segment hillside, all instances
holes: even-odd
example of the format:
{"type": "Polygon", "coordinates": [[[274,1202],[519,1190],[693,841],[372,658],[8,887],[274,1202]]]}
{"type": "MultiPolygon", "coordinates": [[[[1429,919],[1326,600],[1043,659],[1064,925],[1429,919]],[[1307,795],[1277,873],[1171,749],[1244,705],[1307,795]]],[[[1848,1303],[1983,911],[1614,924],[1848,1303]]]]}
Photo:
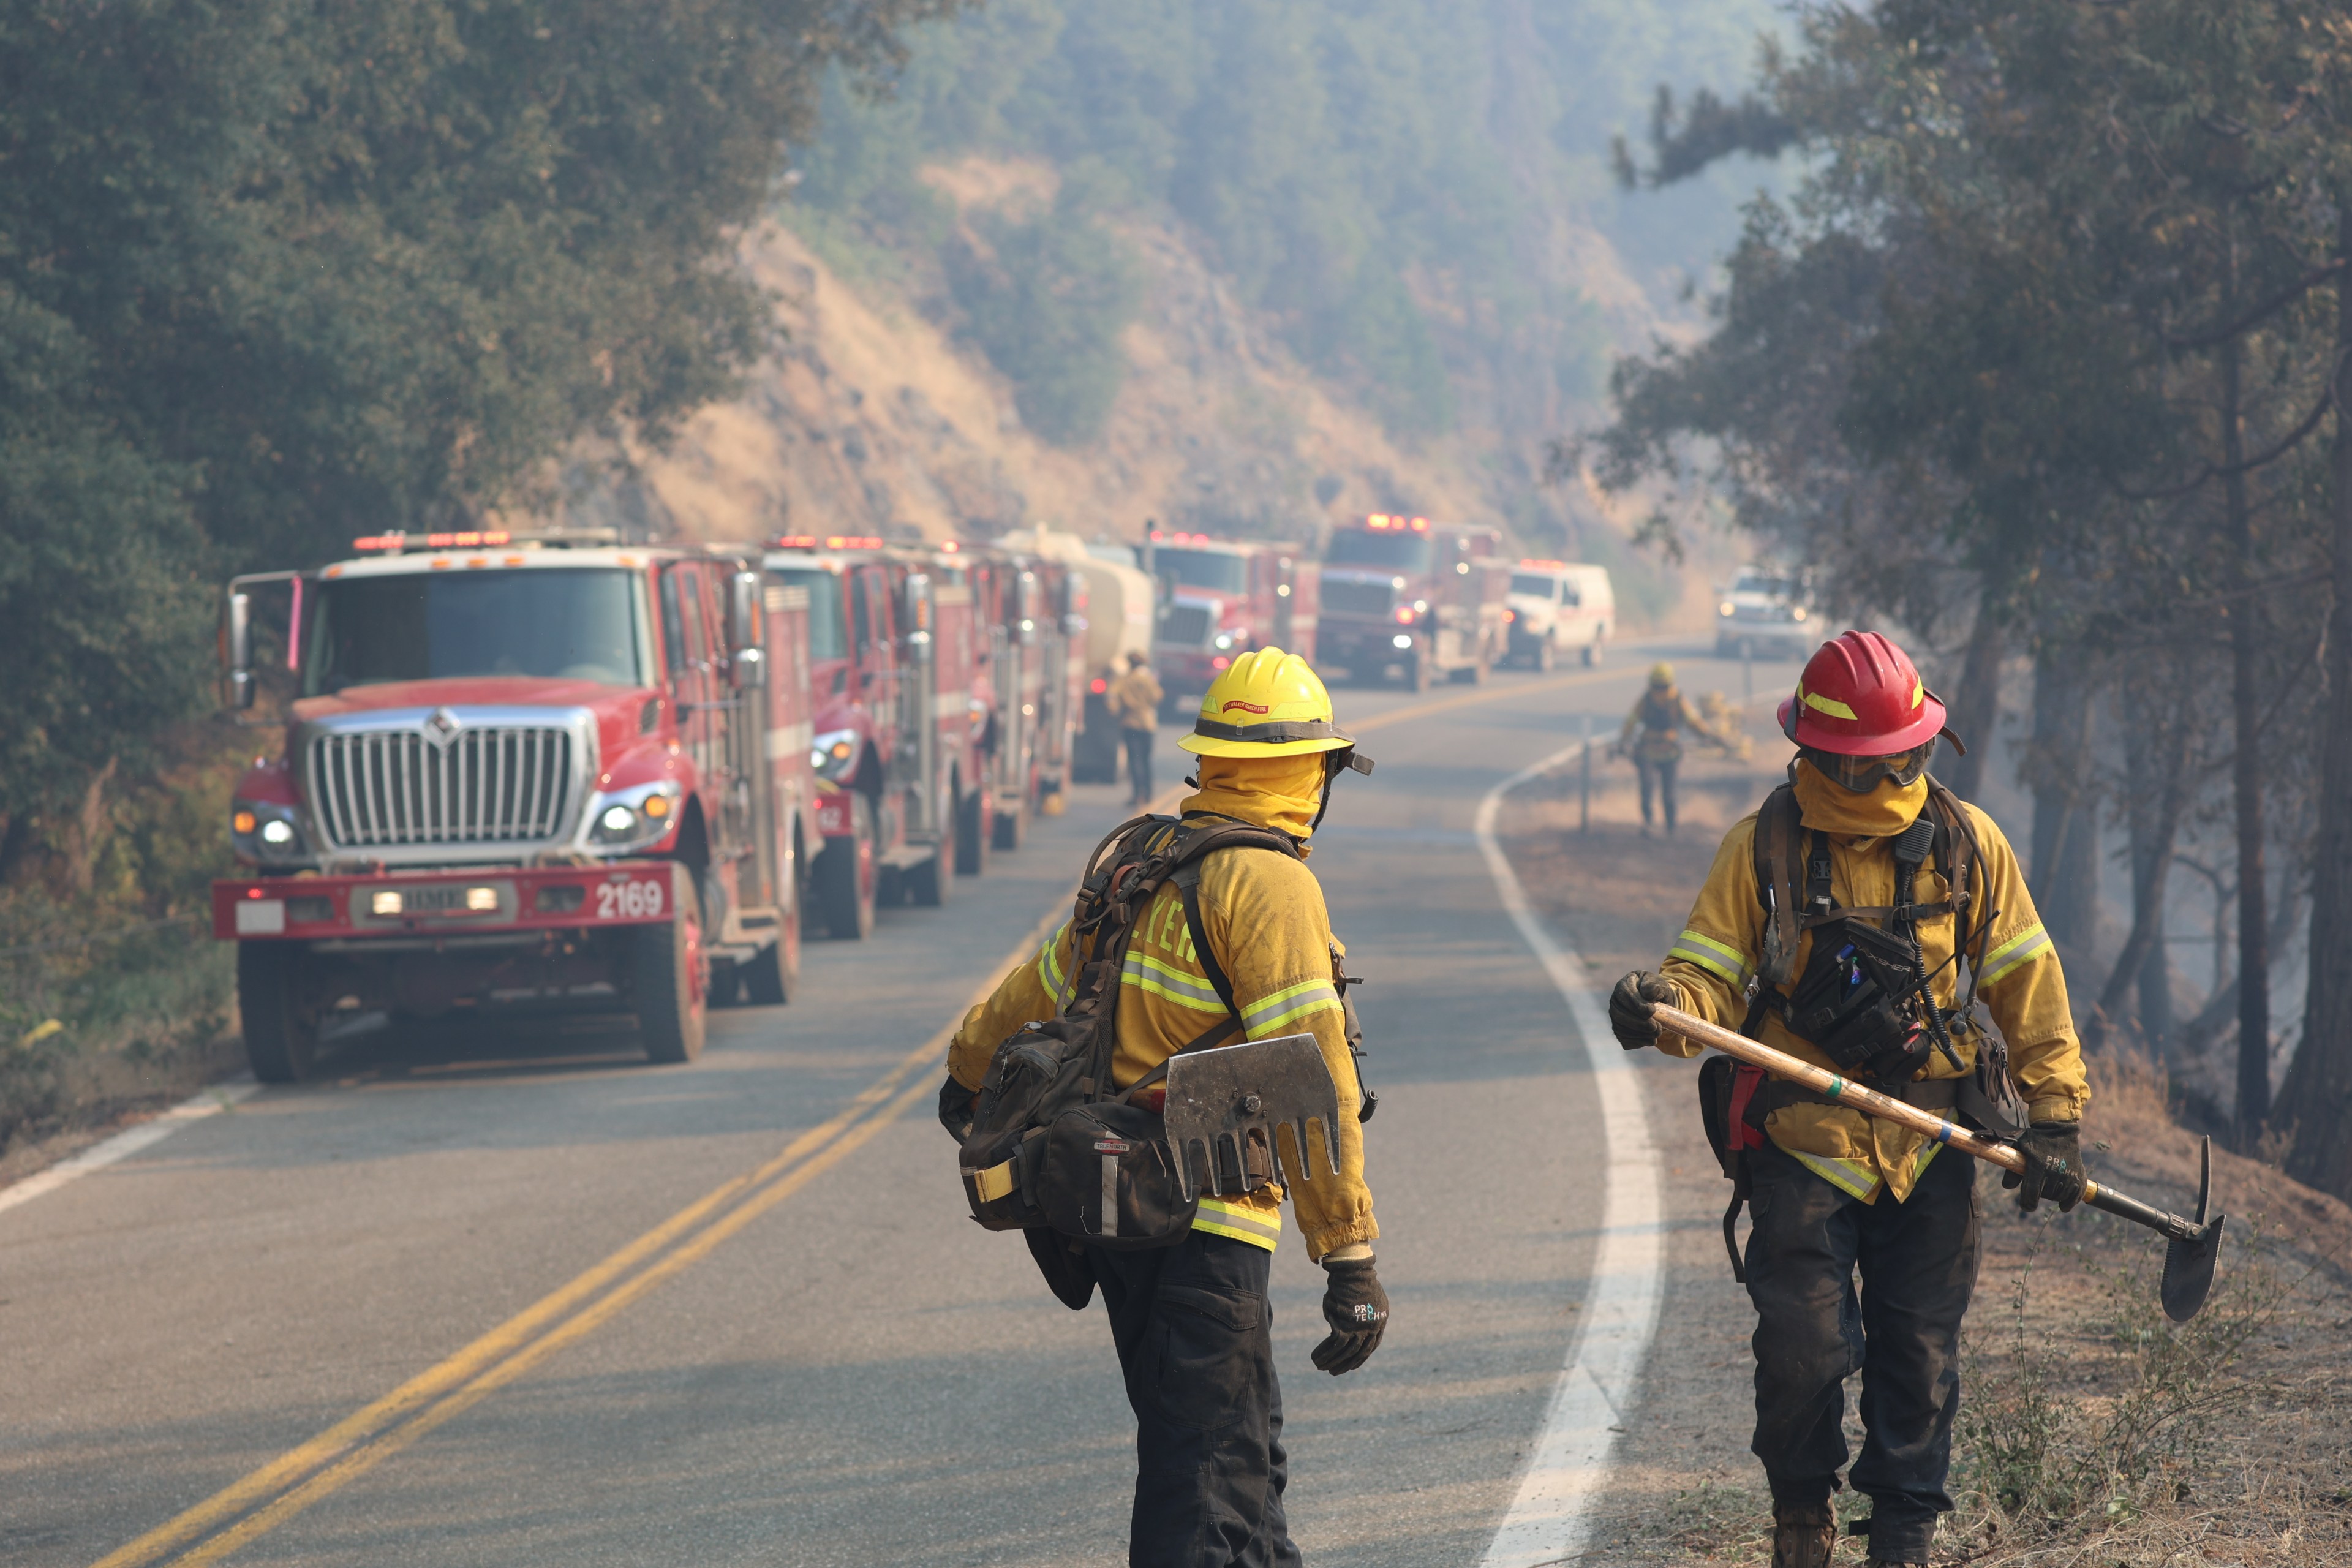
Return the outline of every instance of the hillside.
{"type": "Polygon", "coordinates": [[[737,539],[780,531],[979,535],[1033,521],[1132,538],[1150,520],[1175,528],[1312,539],[1335,517],[1400,509],[1504,524],[1526,549],[1605,561],[1637,621],[1694,608],[1717,561],[1669,574],[1626,544],[1633,517],[1581,486],[1541,483],[1544,441],[1597,421],[1611,357],[1698,325],[1685,285],[1733,220],[1736,182],[1662,199],[1621,196],[1602,173],[1607,142],[1656,80],[1727,73],[1747,46],[1754,7],[1698,0],[1667,8],[1686,26],[1631,38],[1612,5],[1206,6],[1178,22],[1119,3],[1083,11],[1017,0],[915,35],[915,60],[888,102],[828,93],[824,133],[799,153],[786,198],[742,247],[747,268],[773,294],[781,344],[735,398],[695,416],[665,450],[633,447],[617,487],[578,466],[571,507],[651,531],[737,539]],[[1580,42],[1632,57],[1596,100],[1580,42]]]}

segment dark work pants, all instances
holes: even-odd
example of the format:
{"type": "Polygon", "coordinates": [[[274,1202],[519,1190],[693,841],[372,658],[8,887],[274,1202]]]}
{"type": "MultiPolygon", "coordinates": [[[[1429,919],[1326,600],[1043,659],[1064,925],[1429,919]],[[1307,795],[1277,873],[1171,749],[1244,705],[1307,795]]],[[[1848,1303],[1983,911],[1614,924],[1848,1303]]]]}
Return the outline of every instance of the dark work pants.
{"type": "Polygon", "coordinates": [[[1678,760],[1637,761],[1642,816],[1645,826],[1653,821],[1653,788],[1660,798],[1666,829],[1672,834],[1676,826],[1676,777],[1678,760]]]}
{"type": "Polygon", "coordinates": [[[1131,790],[1131,804],[1141,805],[1149,802],[1152,795],[1152,756],[1157,731],[1123,728],[1122,734],[1128,761],[1131,790]]]}
{"type": "Polygon", "coordinates": [[[1121,1252],[1090,1249],[1138,1426],[1138,1474],[1130,1530],[1129,1563],[1135,1568],[1279,1568],[1301,1562],[1287,1532],[1282,1503],[1287,1460],[1281,1440],[1282,1414],[1270,1341],[1269,1251],[1244,1242],[1196,1230],[1175,1247],[1121,1252]]]}
{"type": "Polygon", "coordinates": [[[1857,1370],[1864,1375],[1859,1407],[1866,1438],[1848,1480],[1874,1501],[1869,1552],[1897,1562],[1926,1562],[1937,1515],[1953,1508],[1946,1489],[1953,1425],[1958,1404],[1958,1336],[1978,1273],[1979,1225],[1972,1162],[1950,1149],[1938,1153],[1903,1204],[1883,1190],[1874,1205],[1855,1200],[1769,1143],[1748,1154],[1753,1228],[1747,1248],[1748,1288],[1759,1316],[1754,1337],[1758,1418],[1752,1448],[1764,1465],[1776,1504],[1825,1505],[1849,1453],[1843,1432],[1845,1379],[1857,1370]]]}

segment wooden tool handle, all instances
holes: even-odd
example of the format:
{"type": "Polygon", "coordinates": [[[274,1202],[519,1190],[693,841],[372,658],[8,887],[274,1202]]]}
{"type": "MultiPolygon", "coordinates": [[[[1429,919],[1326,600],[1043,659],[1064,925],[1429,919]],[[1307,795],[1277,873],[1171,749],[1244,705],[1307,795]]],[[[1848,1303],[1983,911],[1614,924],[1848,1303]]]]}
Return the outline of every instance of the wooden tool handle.
{"type": "Polygon", "coordinates": [[[1862,1086],[1833,1072],[1663,1004],[1654,1007],[1654,1016],[1661,1030],[1722,1052],[1777,1077],[1801,1084],[1842,1105],[1897,1123],[2011,1173],[2023,1173],[2024,1157],[2011,1146],[1939,1118],[1933,1113],[1862,1086]]]}

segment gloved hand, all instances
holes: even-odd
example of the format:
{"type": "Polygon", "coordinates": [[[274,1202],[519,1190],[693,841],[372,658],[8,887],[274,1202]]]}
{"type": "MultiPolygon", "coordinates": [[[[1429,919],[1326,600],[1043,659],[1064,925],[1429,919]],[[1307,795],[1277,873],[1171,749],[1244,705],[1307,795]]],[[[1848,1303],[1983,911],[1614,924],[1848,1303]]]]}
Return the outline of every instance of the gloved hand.
{"type": "Polygon", "coordinates": [[[978,1096],[976,1091],[964,1088],[950,1073],[940,1087],[938,1101],[938,1114],[940,1123],[961,1145],[969,1132],[978,1096]]]}
{"type": "Polygon", "coordinates": [[[1656,1046],[1660,1032],[1652,1013],[1655,1005],[1678,1005],[1680,994],[1671,983],[1650,972],[1633,971],[1622,977],[1612,991],[1608,1010],[1612,1030],[1622,1048],[1631,1051],[1656,1046]]]}
{"type": "Polygon", "coordinates": [[[1313,1350],[1311,1360],[1316,1367],[1336,1376],[1359,1368],[1380,1345],[1389,1314],[1389,1302],[1376,1275],[1373,1258],[1326,1261],[1328,1282],[1322,1312],[1333,1331],[1313,1350]]]}
{"type": "Polygon", "coordinates": [[[2070,1212],[2084,1197],[2087,1179],[2080,1151],[2080,1131],[2078,1122],[2034,1122],[2014,1145],[2027,1163],[2024,1173],[2003,1173],[2003,1188],[2017,1190],[2020,1212],[2032,1213],[2044,1197],[2056,1203],[2061,1212],[2070,1212]]]}

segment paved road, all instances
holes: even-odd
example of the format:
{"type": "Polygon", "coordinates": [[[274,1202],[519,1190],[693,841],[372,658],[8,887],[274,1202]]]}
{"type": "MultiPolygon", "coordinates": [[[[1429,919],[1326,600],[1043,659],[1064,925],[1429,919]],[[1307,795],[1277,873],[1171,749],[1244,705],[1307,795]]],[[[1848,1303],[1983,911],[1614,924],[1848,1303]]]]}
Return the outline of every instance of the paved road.
{"type": "MultiPolygon", "coordinates": [[[[595,1021],[467,1026],[418,1040],[362,1033],[341,1043],[332,1080],[264,1093],[135,1157],[0,1215],[0,1560],[31,1568],[114,1561],[445,1564],[1076,1564],[1122,1561],[1130,1427],[1100,1314],[1069,1314],[1046,1296],[1016,1238],[982,1234],[962,1216],[946,1142],[929,1115],[936,1058],[915,1058],[1065,896],[1076,858],[1118,814],[1113,790],[1093,789],[940,911],[890,910],[868,944],[811,944],[803,995],[789,1007],[718,1014],[700,1064],[648,1068],[627,1034],[595,1021]],[[292,1451],[298,1458],[171,1542],[147,1534],[292,1451]],[[700,1201],[652,1244],[580,1278],[700,1201]]],[[[1570,1333],[1591,1252],[1599,1131],[1571,1024],[1501,911],[1469,832],[1477,801],[1500,778],[1573,740],[1581,713],[1615,722],[1641,677],[1631,652],[1612,668],[1430,693],[1339,692],[1380,771],[1349,780],[1312,858],[1353,957],[1382,1106],[1368,1134],[1394,1328],[1365,1371],[1334,1381],[1310,1368],[1319,1279],[1293,1232],[1275,1261],[1277,1354],[1291,1413],[1294,1526],[1317,1563],[1475,1563],[1503,1513],[1570,1333]]],[[[1692,683],[1739,689],[1739,671],[1700,667],[1692,683]]]]}

